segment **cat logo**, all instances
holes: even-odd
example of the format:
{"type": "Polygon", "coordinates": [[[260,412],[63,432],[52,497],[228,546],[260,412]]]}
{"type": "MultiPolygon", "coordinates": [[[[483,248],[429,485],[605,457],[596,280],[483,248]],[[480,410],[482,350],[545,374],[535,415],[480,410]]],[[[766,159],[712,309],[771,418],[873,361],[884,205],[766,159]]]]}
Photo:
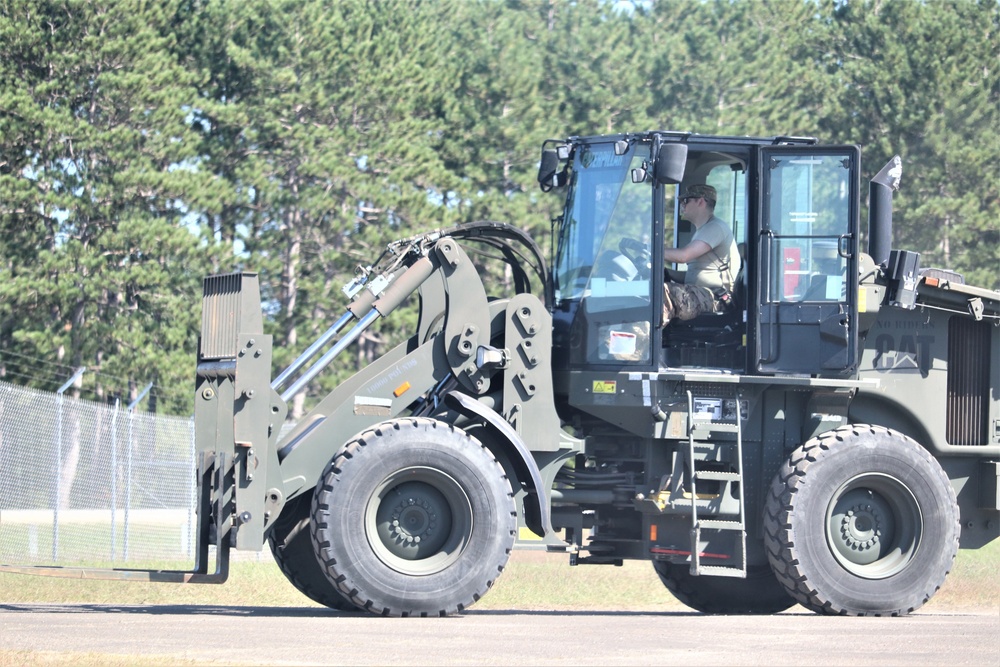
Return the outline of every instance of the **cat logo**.
{"type": "Polygon", "coordinates": [[[931,346],[934,340],[933,336],[905,334],[896,337],[889,334],[879,334],[875,340],[876,355],[873,364],[874,369],[881,372],[910,370],[917,371],[926,376],[931,366],[931,346]]]}

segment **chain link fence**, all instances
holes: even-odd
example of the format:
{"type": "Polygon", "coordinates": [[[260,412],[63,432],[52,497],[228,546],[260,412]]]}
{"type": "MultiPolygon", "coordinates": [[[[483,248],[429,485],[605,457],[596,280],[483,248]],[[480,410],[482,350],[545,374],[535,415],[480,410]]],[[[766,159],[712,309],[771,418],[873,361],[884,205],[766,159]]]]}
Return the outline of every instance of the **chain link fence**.
{"type": "Polygon", "coordinates": [[[196,478],[193,419],[159,416],[28,389],[0,382],[0,562],[8,564],[126,566],[190,563],[194,560],[196,478]]]}

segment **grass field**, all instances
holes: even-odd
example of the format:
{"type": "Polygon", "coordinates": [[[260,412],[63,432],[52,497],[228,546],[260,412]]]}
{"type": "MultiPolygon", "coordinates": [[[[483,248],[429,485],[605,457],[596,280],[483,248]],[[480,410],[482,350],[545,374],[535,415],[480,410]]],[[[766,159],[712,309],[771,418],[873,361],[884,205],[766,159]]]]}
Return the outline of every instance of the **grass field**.
{"type": "MultiPolygon", "coordinates": [[[[662,610],[683,608],[664,588],[648,562],[630,561],[621,566],[568,566],[568,556],[516,550],[506,570],[489,593],[476,605],[475,609],[560,610],[662,610]]],[[[229,581],[222,585],[182,585],[57,579],[0,573],[0,603],[78,603],[134,605],[197,605],[291,607],[317,606],[290,585],[272,561],[262,558],[259,562],[242,560],[233,563],[229,581]]],[[[1000,609],[1000,544],[999,540],[979,550],[960,552],[953,571],[942,588],[924,609],[1000,609]]]]}

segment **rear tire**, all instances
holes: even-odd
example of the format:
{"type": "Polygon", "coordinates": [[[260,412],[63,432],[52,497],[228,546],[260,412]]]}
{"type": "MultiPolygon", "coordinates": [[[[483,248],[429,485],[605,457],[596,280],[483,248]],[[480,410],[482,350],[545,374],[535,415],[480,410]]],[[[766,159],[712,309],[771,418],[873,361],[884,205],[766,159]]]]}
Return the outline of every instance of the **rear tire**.
{"type": "Polygon", "coordinates": [[[778,613],[795,605],[796,601],[789,596],[768,565],[749,567],[746,578],[738,578],[707,576],[695,576],[690,574],[690,565],[672,563],[665,561],[653,561],[653,566],[663,584],[680,602],[697,611],[708,614],[745,615],[778,613]]]}
{"type": "Polygon", "coordinates": [[[313,550],[310,533],[310,495],[301,495],[286,503],[268,538],[268,542],[275,561],[281,571],[293,586],[309,598],[322,605],[341,611],[358,611],[358,607],[328,580],[313,550]]]}
{"type": "Polygon", "coordinates": [[[793,452],[772,483],[765,509],[765,544],[772,567],[790,595],[806,607],[820,613],[866,616],[905,615],[923,605],[941,587],[954,561],[960,538],[959,511],[954,491],[946,474],[926,450],[907,436],[879,426],[849,425],[815,437],[793,452]]]}
{"type": "Polygon", "coordinates": [[[359,607],[377,614],[389,616],[440,616],[462,611],[485,594],[505,567],[514,543],[517,520],[512,491],[503,469],[487,448],[460,429],[435,420],[410,418],[385,422],[365,432],[341,449],[326,469],[315,492],[312,507],[312,540],[326,577],[359,607]]]}

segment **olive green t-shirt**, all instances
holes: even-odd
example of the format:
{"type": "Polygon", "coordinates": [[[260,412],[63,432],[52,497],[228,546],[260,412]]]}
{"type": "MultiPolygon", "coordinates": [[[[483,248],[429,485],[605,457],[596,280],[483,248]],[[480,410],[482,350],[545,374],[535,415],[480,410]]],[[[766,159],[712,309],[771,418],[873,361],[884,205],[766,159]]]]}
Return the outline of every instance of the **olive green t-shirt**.
{"type": "Polygon", "coordinates": [[[713,290],[723,289],[732,290],[740,265],[740,260],[737,245],[731,230],[723,221],[713,215],[703,226],[695,231],[691,241],[701,241],[707,244],[712,250],[687,264],[685,283],[701,285],[713,290]]]}

